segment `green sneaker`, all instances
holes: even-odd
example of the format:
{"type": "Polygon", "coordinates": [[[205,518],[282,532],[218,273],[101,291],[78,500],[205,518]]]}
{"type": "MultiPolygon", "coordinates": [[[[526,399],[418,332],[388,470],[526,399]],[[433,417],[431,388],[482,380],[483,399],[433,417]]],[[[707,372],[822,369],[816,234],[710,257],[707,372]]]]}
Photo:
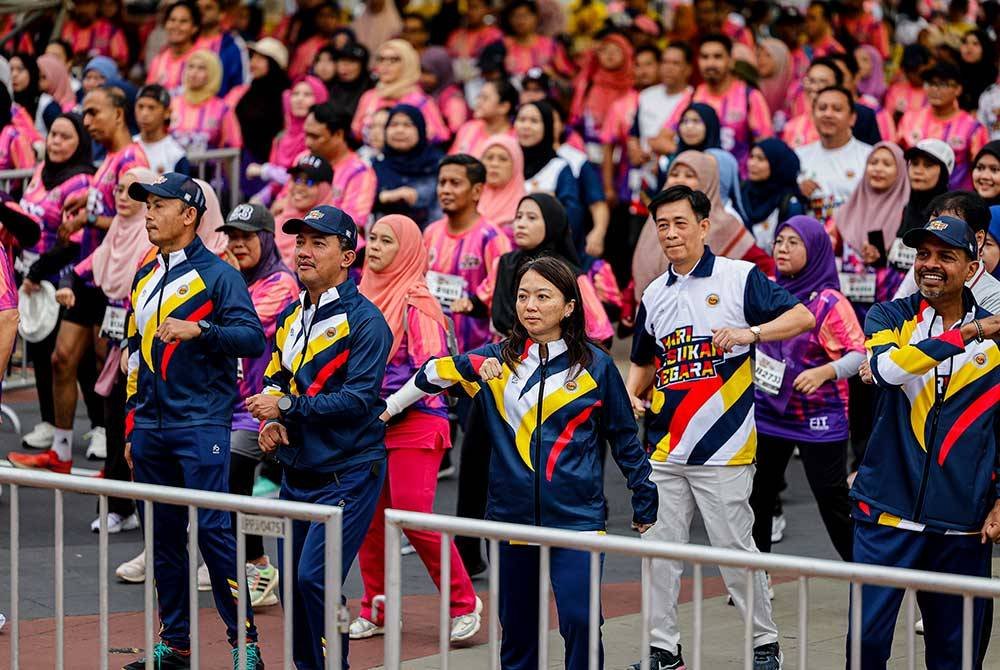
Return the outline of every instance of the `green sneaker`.
{"type": "Polygon", "coordinates": [[[246,652],[247,661],[244,667],[240,668],[237,648],[232,648],[233,662],[233,666],[234,670],[264,670],[265,666],[262,660],[260,650],[256,642],[247,644],[246,652]]]}
{"type": "Polygon", "coordinates": [[[280,490],[280,486],[266,477],[260,476],[255,481],[251,496],[258,497],[276,497],[280,490]]]}
{"type": "MultiPolygon", "coordinates": [[[[154,670],[186,670],[190,668],[190,658],[189,654],[184,654],[161,641],[155,644],[152,655],[154,670]]],[[[123,670],[144,670],[146,665],[146,659],[142,658],[123,667],[123,670]]]]}
{"type": "Polygon", "coordinates": [[[249,562],[246,566],[247,582],[252,608],[261,608],[275,605],[279,602],[278,597],[279,572],[271,563],[264,567],[258,566],[249,562]]]}

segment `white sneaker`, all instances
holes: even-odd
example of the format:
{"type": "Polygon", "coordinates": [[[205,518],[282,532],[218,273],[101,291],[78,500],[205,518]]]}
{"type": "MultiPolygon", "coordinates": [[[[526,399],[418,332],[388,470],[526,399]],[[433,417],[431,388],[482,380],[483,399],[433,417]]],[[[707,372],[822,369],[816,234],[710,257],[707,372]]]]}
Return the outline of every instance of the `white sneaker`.
{"type": "Polygon", "coordinates": [[[771,538],[772,544],[780,543],[783,539],[785,530],[787,526],[786,520],[783,514],[773,517],[772,525],[771,538]]]}
{"type": "Polygon", "coordinates": [[[349,638],[352,640],[364,639],[384,634],[384,628],[369,620],[360,616],[351,622],[349,629],[349,638]]]}
{"type": "Polygon", "coordinates": [[[923,636],[924,634],[924,623],[922,618],[917,620],[914,626],[915,634],[923,636]]]}
{"type": "Polygon", "coordinates": [[[408,538],[404,535],[402,540],[401,547],[401,555],[404,556],[411,555],[417,552],[416,550],[410,542],[408,538]]]}
{"type": "Polygon", "coordinates": [[[33,427],[30,432],[23,436],[22,441],[23,446],[30,448],[41,449],[48,449],[53,445],[55,426],[47,422],[43,421],[33,427]]]}
{"type": "Polygon", "coordinates": [[[144,551],[134,558],[118,566],[115,572],[116,576],[123,581],[130,583],[140,583],[144,582],[146,573],[146,564],[144,551]]]}
{"type": "MultiPolygon", "coordinates": [[[[136,513],[124,517],[117,513],[111,512],[108,516],[108,533],[113,534],[138,529],[140,525],[139,519],[136,513]]],[[[100,533],[100,516],[91,523],[91,531],[95,533],[100,533]]]]}
{"type": "Polygon", "coordinates": [[[252,563],[246,563],[246,571],[248,588],[252,608],[261,608],[276,605],[279,601],[277,590],[280,576],[277,568],[270,564],[262,567],[252,563]]]}
{"type": "Polygon", "coordinates": [[[102,460],[106,459],[107,455],[106,432],[104,427],[95,427],[84,436],[90,440],[86,452],[86,458],[89,460],[102,460]]]}
{"type": "Polygon", "coordinates": [[[198,591],[206,592],[212,590],[212,585],[210,575],[206,564],[202,562],[199,567],[197,573],[197,587],[198,591]]]}
{"type": "Polygon", "coordinates": [[[481,600],[477,595],[475,603],[475,608],[474,612],[458,616],[452,618],[451,625],[450,641],[453,643],[466,640],[474,636],[481,629],[481,613],[484,605],[481,600]]]}

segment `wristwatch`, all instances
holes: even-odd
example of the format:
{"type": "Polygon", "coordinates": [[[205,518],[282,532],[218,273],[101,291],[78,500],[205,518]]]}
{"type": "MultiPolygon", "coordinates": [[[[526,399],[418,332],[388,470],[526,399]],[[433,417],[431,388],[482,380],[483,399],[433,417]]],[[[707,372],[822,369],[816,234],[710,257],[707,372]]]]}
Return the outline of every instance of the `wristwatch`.
{"type": "Polygon", "coordinates": [[[288,411],[292,408],[293,401],[291,396],[286,394],[280,397],[277,403],[277,406],[280,412],[284,413],[288,411]]]}
{"type": "Polygon", "coordinates": [[[201,331],[201,335],[205,334],[211,329],[212,325],[209,321],[203,319],[196,322],[201,331]]]}
{"type": "Polygon", "coordinates": [[[760,343],[761,339],[761,328],[758,326],[750,326],[749,329],[754,337],[754,343],[760,343]]]}

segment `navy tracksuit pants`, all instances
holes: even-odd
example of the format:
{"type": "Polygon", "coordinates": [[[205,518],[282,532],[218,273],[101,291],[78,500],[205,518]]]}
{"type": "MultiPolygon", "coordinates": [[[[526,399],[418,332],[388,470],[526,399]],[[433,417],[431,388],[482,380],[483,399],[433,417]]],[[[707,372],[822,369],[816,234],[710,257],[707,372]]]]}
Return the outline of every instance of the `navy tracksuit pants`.
{"type": "MultiPolygon", "coordinates": [[[[538,666],[538,623],[539,563],[540,551],[538,546],[512,545],[504,542],[500,544],[499,587],[499,617],[502,629],[501,654],[501,667],[505,670],[535,670],[538,666]]],[[[565,667],[570,670],[588,668],[590,556],[588,552],[553,547],[550,552],[550,575],[552,591],[555,598],[560,633],[565,641],[565,667]]],[[[599,667],[603,667],[604,652],[603,645],[599,643],[599,667]]]]}
{"type": "MultiPolygon", "coordinates": [[[[136,428],[131,437],[134,479],[138,482],[225,493],[229,492],[228,480],[230,445],[230,426],[197,426],[188,428],[148,430],[136,428]]],[[[155,503],[153,507],[154,536],[152,557],[161,625],[160,638],[172,647],[186,651],[190,646],[189,623],[188,543],[187,538],[188,513],[185,507],[155,503]]],[[[229,642],[234,646],[238,643],[237,606],[235,595],[237,587],[237,557],[235,537],[231,531],[230,514],[219,510],[199,508],[198,545],[209,571],[216,608],[225,623],[229,642]]],[[[245,628],[248,641],[256,641],[257,633],[249,607],[245,628]]],[[[145,507],[139,504],[140,515],[145,507]]]]}
{"type": "MultiPolygon", "coordinates": [[[[279,569],[286,580],[294,575],[293,600],[293,656],[297,670],[322,670],[324,661],[324,611],[325,527],[321,522],[293,521],[293,563],[291,567],[283,565],[283,540],[278,541],[279,569]]],[[[361,464],[338,473],[336,479],[318,486],[305,485],[294,476],[285,472],[280,493],[280,499],[341,507],[343,511],[342,522],[342,584],[347,577],[373,518],[385,475],[385,458],[378,461],[361,464]]],[[[343,669],[348,670],[348,635],[344,633],[341,640],[343,669]]]]}
{"type": "MultiPolygon", "coordinates": [[[[980,535],[946,535],[938,533],[918,532],[864,522],[854,521],[854,561],[860,563],[908,568],[972,576],[989,576],[992,544],[981,545],[980,535]]],[[[962,596],[917,592],[917,601],[924,623],[925,659],[928,670],[951,670],[961,667],[963,604],[962,596]]],[[[877,586],[862,586],[862,670],[884,670],[890,654],[894,630],[904,594],[903,590],[877,586]]],[[[985,601],[977,597],[974,601],[972,652],[975,666],[983,627],[985,601]]],[[[847,643],[849,670],[851,640],[849,635],[847,643]]]]}

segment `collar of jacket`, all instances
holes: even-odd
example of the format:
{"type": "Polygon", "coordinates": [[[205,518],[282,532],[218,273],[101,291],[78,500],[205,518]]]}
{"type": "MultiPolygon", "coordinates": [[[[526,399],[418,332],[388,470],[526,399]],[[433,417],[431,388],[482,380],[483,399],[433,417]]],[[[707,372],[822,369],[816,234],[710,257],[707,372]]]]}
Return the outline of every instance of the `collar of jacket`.
{"type": "Polygon", "coordinates": [[[191,258],[206,250],[199,237],[197,235],[187,246],[182,249],[165,254],[161,252],[157,253],[156,260],[160,267],[163,267],[165,260],[169,262],[169,267],[173,268],[185,260],[191,258]]]}
{"type": "MultiPolygon", "coordinates": [[[[339,300],[348,300],[358,293],[356,286],[352,279],[347,279],[339,285],[328,288],[321,294],[318,303],[318,308],[320,309],[339,300]]],[[[308,310],[313,307],[308,291],[302,291],[300,294],[300,302],[304,310],[308,310]]]]}

